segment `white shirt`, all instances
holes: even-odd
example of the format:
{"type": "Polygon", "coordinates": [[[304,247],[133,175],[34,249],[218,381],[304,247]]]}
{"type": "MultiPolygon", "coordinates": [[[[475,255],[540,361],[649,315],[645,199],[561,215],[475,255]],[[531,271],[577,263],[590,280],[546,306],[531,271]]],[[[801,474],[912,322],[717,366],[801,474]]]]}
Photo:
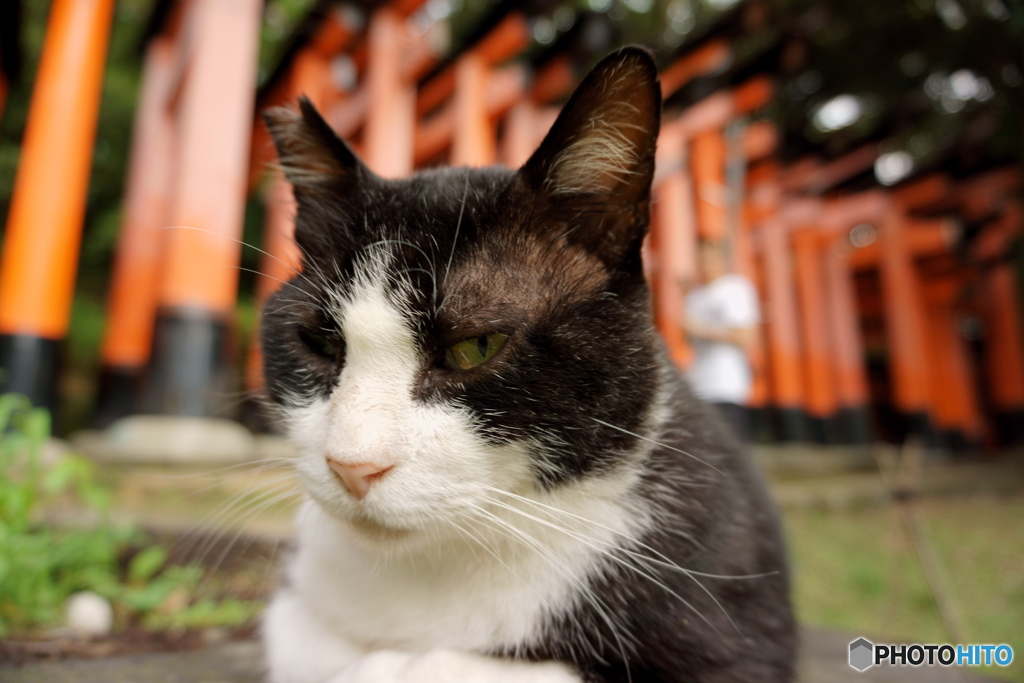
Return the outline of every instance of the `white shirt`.
{"type": "MultiPolygon", "coordinates": [[[[686,375],[696,395],[706,401],[744,404],[749,400],[752,382],[752,373],[743,349],[733,344],[703,340],[693,340],[695,358],[686,375]]],[[[759,322],[758,297],[755,288],[747,278],[738,274],[726,274],[704,286],[691,291],[686,297],[685,308],[688,317],[699,324],[717,328],[751,328],[759,322]]]]}

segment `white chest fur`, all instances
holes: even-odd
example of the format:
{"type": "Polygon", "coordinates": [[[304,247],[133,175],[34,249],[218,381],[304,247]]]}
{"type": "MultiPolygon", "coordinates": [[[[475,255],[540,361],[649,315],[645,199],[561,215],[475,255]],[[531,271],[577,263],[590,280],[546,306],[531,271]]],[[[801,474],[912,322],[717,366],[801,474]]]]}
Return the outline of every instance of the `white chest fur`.
{"type": "Polygon", "coordinates": [[[514,648],[538,641],[547,615],[567,611],[578,600],[593,600],[586,583],[608,563],[607,554],[638,531],[636,519],[614,504],[592,497],[595,492],[578,490],[560,497],[559,514],[547,511],[540,502],[507,501],[521,513],[498,507],[485,524],[460,522],[461,534],[415,553],[391,557],[373,552],[354,539],[344,523],[332,518],[311,502],[300,514],[300,549],[289,570],[293,591],[332,634],[366,651],[384,649],[423,652],[439,647],[476,652],[514,648]]]}

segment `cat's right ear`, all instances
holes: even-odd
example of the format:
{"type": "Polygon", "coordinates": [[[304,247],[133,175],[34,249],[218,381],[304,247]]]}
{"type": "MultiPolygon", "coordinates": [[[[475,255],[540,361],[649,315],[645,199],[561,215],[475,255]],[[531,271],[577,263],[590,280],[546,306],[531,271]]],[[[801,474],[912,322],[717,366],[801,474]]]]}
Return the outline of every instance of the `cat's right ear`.
{"type": "Polygon", "coordinates": [[[288,181],[293,185],[297,197],[301,202],[302,195],[319,195],[350,191],[372,173],[352,150],[333,130],[307,98],[301,97],[299,101],[299,111],[281,107],[264,111],[264,119],[276,146],[280,165],[288,181]]]}
{"type": "Polygon", "coordinates": [[[606,57],[587,75],[566,104],[537,150],[518,172],[549,215],[569,216],[565,230],[567,239],[582,245],[613,269],[627,265],[639,271],[641,243],[649,222],[649,205],[660,119],[661,95],[656,65],[650,51],[637,47],[624,47],[606,57]]]}

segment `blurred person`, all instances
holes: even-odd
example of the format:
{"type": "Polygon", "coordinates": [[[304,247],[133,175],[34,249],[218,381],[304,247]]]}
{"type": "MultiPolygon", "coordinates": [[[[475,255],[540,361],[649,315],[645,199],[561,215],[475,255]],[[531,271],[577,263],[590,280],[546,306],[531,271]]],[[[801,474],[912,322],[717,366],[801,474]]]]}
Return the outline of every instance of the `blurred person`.
{"type": "Polygon", "coordinates": [[[750,415],[747,408],[752,386],[752,372],[746,354],[746,347],[750,342],[760,318],[757,292],[750,280],[740,274],[729,272],[721,243],[701,239],[698,251],[700,283],[694,287],[682,282],[685,296],[683,328],[694,349],[694,359],[686,375],[697,397],[717,406],[727,423],[739,439],[747,442],[751,437],[750,415]]]}

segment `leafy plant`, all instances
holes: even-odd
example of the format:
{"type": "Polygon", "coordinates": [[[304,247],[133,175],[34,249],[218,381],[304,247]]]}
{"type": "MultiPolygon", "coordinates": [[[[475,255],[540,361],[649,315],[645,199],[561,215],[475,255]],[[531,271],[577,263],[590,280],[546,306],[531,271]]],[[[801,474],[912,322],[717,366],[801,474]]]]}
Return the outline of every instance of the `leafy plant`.
{"type": "Polygon", "coordinates": [[[259,603],[234,600],[195,599],[202,572],[201,568],[168,565],[168,551],[129,525],[110,525],[106,514],[111,498],[110,491],[97,480],[95,464],[83,456],[69,455],[48,463],[41,457],[50,433],[50,419],[47,411],[32,407],[24,396],[0,395],[0,637],[56,624],[62,620],[64,601],[75,591],[91,590],[109,599],[121,621],[137,614],[143,625],[152,628],[240,625],[252,619],[259,608],[259,603]],[[79,528],[55,528],[45,523],[41,513],[50,505],[61,501],[83,511],[86,524],[79,528]],[[141,547],[125,566],[123,559],[141,547]]]}
{"type": "Polygon", "coordinates": [[[17,395],[0,395],[0,635],[42,624],[57,622],[65,598],[75,590],[90,589],[109,596],[118,584],[115,574],[118,554],[136,535],[129,527],[101,526],[58,534],[40,523],[38,516],[43,502],[63,493],[69,493],[83,502],[88,509],[98,511],[105,509],[109,497],[92,475],[92,464],[83,458],[71,456],[52,464],[41,463],[41,451],[49,435],[50,421],[47,411],[32,408],[25,398],[17,395]]]}

